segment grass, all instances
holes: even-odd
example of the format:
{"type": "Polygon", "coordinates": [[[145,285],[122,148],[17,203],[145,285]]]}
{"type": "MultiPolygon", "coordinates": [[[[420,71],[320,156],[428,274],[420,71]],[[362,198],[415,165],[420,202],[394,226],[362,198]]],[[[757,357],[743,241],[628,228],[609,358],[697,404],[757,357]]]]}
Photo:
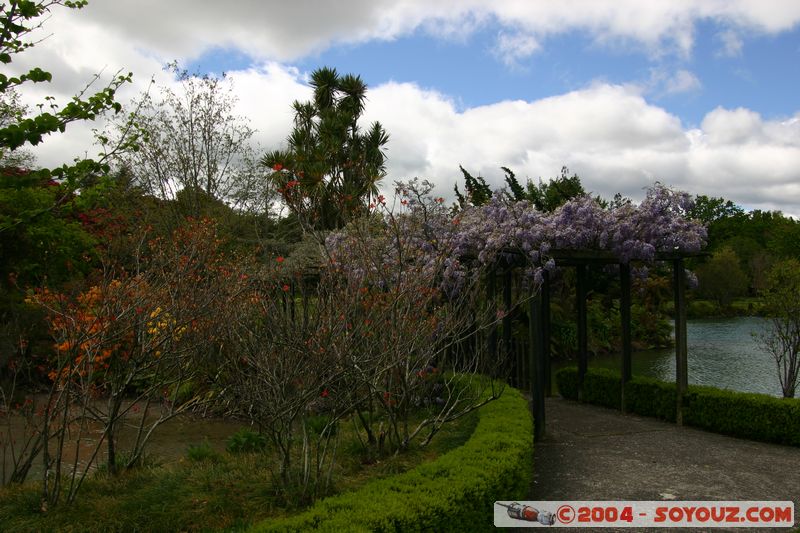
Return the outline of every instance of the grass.
{"type": "MultiPolygon", "coordinates": [[[[197,451],[204,446],[199,442],[188,457],[170,465],[142,467],[113,478],[102,473],[87,481],[74,505],[58,507],[45,514],[40,511],[38,484],[0,489],[0,521],[4,532],[11,531],[183,531],[244,530],[253,522],[297,512],[303,507],[285,499],[272,482],[275,476],[273,456],[269,453],[216,453],[207,457],[197,451]]],[[[427,448],[413,446],[403,454],[379,458],[366,464],[351,424],[342,424],[340,450],[333,480],[334,492],[353,490],[371,480],[404,472],[460,446],[470,438],[477,423],[477,412],[443,428],[427,448]]]]}
{"type": "MultiPolygon", "coordinates": [[[[763,298],[757,297],[740,297],[733,300],[728,308],[720,309],[718,303],[714,301],[705,299],[695,298],[688,302],[688,314],[690,318],[709,318],[743,316],[763,316],[765,312],[763,298]]],[[[665,308],[667,312],[672,313],[673,307],[671,302],[665,308]]]]}

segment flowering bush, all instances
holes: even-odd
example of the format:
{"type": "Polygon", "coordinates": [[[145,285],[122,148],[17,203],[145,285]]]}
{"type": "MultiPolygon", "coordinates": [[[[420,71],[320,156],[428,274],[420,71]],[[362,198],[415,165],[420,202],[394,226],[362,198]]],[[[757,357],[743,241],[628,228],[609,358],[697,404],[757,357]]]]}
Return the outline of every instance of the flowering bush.
{"type": "MultiPolygon", "coordinates": [[[[486,205],[466,207],[453,215],[429,194],[433,186],[425,182],[397,183],[396,193],[400,200],[396,212],[384,205],[382,210],[385,217],[391,218],[400,230],[397,235],[402,247],[414,250],[402,260],[416,262],[428,276],[436,277],[444,290],[449,294],[458,290],[468,277],[473,277],[480,269],[469,268],[471,262],[485,268],[505,265],[521,255],[527,259],[527,278],[539,284],[542,268],[551,269],[557,265],[550,255],[551,251],[607,251],[621,262],[639,261],[654,262],[656,252],[697,252],[704,246],[707,236],[705,227],[699,222],[687,218],[692,200],[688,193],[675,191],[658,183],[649,189],[645,198],[638,207],[626,202],[606,209],[588,195],[570,200],[552,213],[541,213],[526,201],[513,201],[502,194],[495,194],[486,205]]],[[[353,238],[344,231],[328,236],[327,243],[334,259],[352,257],[353,238]]],[[[396,259],[384,251],[377,254],[371,269],[377,272],[396,259]]],[[[349,275],[362,276],[361,265],[340,261],[340,268],[350,269],[349,275]]]]}
{"type": "Polygon", "coordinates": [[[110,474],[117,473],[117,431],[126,419],[135,418],[139,430],[123,467],[130,467],[138,461],[149,438],[157,426],[200,401],[200,392],[186,396],[187,386],[197,380],[205,368],[203,362],[215,344],[216,312],[223,309],[237,290],[241,279],[220,251],[214,225],[206,220],[190,221],[174,232],[171,240],[152,239],[136,252],[141,271],[134,273],[112,269],[87,289],[74,295],[42,289],[32,294],[29,301],[45,310],[55,349],[46,371],[51,383],[39,430],[40,445],[31,451],[44,454],[44,494],[48,505],[58,503],[62,489],[62,470],[69,468],[66,500],[71,502],[104,445],[106,449],[110,474]],[[99,429],[100,437],[94,441],[88,457],[66,458],[63,454],[67,434],[79,442],[95,429],[99,429]]]}

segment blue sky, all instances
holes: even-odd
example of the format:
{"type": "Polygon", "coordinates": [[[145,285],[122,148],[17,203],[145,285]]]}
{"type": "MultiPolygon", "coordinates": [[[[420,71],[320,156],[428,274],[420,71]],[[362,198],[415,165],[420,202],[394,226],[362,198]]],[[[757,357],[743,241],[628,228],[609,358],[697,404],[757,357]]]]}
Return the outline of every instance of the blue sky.
{"type": "MultiPolygon", "coordinates": [[[[501,29],[496,23],[462,39],[440,38],[420,29],[409,35],[394,40],[338,45],[298,59],[293,64],[307,73],[320,66],[332,66],[343,72],[357,73],[370,85],[379,85],[388,81],[410,81],[452,97],[461,109],[507,100],[535,100],[579,89],[597,81],[619,84],[654,84],[647,98],[674,113],[689,127],[698,125],[709,111],[719,106],[727,108],[744,107],[758,112],[767,119],[791,116],[800,108],[800,28],[775,35],[755,35],[742,39],[741,50],[735,55],[726,54],[720,34],[725,28],[711,21],[696,24],[695,42],[690,57],[671,54],[656,56],[632,44],[599,44],[583,31],[573,31],[548,39],[541,51],[512,65],[505,64],[493,51],[494,40],[501,29]],[[698,87],[671,94],[653,79],[657,72],[691,71],[700,82],[698,87]]],[[[258,60],[235,48],[215,48],[186,64],[189,70],[203,73],[239,70],[257,64],[258,60]]]]}
{"type": "MultiPolygon", "coordinates": [[[[394,180],[418,176],[435,182],[441,195],[450,196],[460,165],[484,176],[491,185],[502,185],[501,165],[513,168],[522,179],[552,178],[564,164],[581,176],[588,190],[610,197],[617,191],[637,199],[655,179],[697,194],[721,195],[749,208],[776,209],[800,216],[800,4],[797,0],[728,1],[624,0],[494,0],[349,0],[334,3],[320,0],[199,2],[188,0],[93,0],[79,13],[56,12],[46,28],[54,34],[35,49],[37,64],[51,65],[57,82],[47,89],[66,99],[97,71],[132,70],[135,83],[120,95],[125,99],[147,89],[151,77],[158,86],[176,87],[161,67],[175,58],[191,71],[226,73],[239,101],[237,111],[255,130],[259,149],[281,148],[291,127],[291,102],[308,98],[307,74],[321,65],[361,75],[370,87],[364,121],[380,120],[390,134],[387,191],[394,180]]],[[[48,164],[83,150],[90,133],[76,129],[75,141],[57,140],[37,153],[48,164]]]]}

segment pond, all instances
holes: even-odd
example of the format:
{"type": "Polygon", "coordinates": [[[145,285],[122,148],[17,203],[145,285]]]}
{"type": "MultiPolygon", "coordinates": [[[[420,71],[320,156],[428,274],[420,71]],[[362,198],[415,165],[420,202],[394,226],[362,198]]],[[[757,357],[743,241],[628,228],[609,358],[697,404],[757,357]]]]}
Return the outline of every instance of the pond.
{"type": "MultiPolygon", "coordinates": [[[[756,317],[701,319],[689,320],[687,326],[688,362],[688,378],[690,384],[705,385],[719,388],[781,396],[776,364],[774,360],[759,344],[752,334],[763,332],[768,323],[767,319],[756,317]]],[[[674,348],[634,352],[632,362],[633,374],[674,382],[675,378],[675,357],[674,348]]],[[[621,366],[621,356],[616,354],[593,357],[589,359],[589,367],[602,367],[618,370],[621,366]]]]}
{"type": "MultiPolygon", "coordinates": [[[[177,461],[185,457],[190,446],[207,442],[216,451],[223,451],[230,436],[245,425],[241,422],[216,418],[202,418],[183,413],[160,425],[154,432],[147,445],[145,454],[160,464],[166,464],[177,461]]],[[[4,420],[0,430],[0,475],[9,476],[12,467],[11,450],[7,441],[23,442],[28,434],[24,418],[13,416],[4,420]]],[[[79,464],[83,467],[92,454],[96,443],[102,435],[101,427],[92,423],[89,431],[80,442],[78,451],[76,450],[75,433],[71,433],[65,444],[64,457],[72,459],[77,451],[79,459],[79,464]]],[[[123,452],[131,447],[136,439],[137,427],[132,419],[119,430],[117,445],[118,450],[123,452]]],[[[28,479],[38,479],[42,471],[42,461],[40,456],[33,464],[28,479]]],[[[100,450],[99,459],[93,463],[92,470],[106,462],[106,449],[104,445],[100,450]]],[[[37,397],[37,402],[45,402],[45,397],[37,397]]],[[[67,468],[68,462],[63,463],[67,468]]]]}

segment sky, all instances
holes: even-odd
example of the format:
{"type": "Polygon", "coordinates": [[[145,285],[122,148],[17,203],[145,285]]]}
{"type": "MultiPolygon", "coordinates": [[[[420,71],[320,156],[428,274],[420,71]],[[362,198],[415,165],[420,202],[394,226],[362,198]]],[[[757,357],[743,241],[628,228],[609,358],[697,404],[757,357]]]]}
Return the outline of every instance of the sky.
{"type": "MultiPolygon", "coordinates": [[[[124,104],[151,84],[175,85],[164,64],[176,59],[191,72],[228,76],[238,99],[237,112],[257,131],[254,140],[263,151],[284,147],[292,123],[291,102],[309,99],[308,75],[322,65],[361,76],[369,86],[363,125],[379,120],[390,135],[385,190],[391,190],[394,181],[420,177],[436,183],[438,193],[450,199],[462,166],[497,188],[502,185],[501,165],[511,168],[522,181],[551,179],[565,166],[580,176],[587,190],[609,198],[618,192],[639,201],[655,180],[692,193],[728,198],[748,209],[774,209],[800,216],[800,4],[797,0],[493,0],[383,0],[311,1],[92,0],[81,10],[54,8],[43,29],[45,39],[14,61],[15,70],[38,65],[53,73],[53,80],[23,95],[32,106],[50,95],[65,103],[99,72],[104,80],[120,69],[135,76],[118,94],[124,104]]],[[[101,122],[71,125],[67,133],[52,137],[35,150],[39,163],[48,167],[97,153],[90,130],[104,128],[101,122]]]]}

